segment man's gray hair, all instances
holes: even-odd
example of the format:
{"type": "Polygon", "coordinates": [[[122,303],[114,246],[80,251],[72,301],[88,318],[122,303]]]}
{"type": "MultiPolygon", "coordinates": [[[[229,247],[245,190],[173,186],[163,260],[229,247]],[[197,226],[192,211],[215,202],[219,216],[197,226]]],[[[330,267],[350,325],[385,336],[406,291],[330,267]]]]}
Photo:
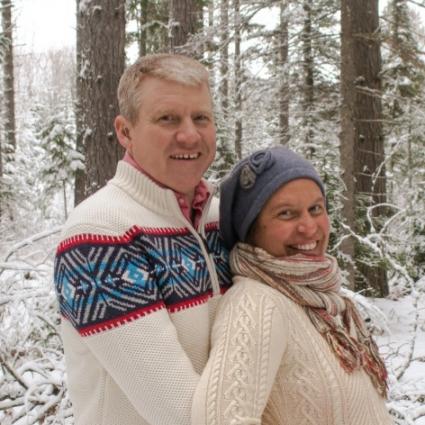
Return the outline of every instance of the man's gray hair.
{"type": "Polygon", "coordinates": [[[204,84],[209,88],[209,75],[207,69],[201,63],[196,60],[186,56],[173,54],[154,54],[141,57],[133,64],[125,70],[120,80],[117,93],[120,112],[123,116],[133,123],[137,121],[142,98],[141,84],[144,78],[148,76],[168,81],[190,86],[196,86],[204,84]]]}

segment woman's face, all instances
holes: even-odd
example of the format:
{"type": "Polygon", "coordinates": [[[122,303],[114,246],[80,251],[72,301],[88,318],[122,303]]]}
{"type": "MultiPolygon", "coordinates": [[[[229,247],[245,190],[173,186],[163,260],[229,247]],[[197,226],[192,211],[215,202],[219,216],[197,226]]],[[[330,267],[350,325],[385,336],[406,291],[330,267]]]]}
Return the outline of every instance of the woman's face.
{"type": "Polygon", "coordinates": [[[249,242],[265,250],[270,254],[276,257],[285,257],[301,253],[308,256],[323,256],[327,249],[330,229],[329,218],[326,210],[325,199],[318,185],[310,179],[296,179],[280,187],[266,203],[256,220],[249,242]]]}

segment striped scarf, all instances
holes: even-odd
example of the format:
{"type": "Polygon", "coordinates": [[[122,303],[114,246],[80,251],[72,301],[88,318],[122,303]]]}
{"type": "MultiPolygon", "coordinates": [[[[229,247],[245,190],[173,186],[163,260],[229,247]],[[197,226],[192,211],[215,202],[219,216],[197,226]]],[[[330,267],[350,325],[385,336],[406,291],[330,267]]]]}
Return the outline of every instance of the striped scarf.
{"type": "Polygon", "coordinates": [[[230,257],[230,264],[233,273],[245,276],[265,283],[285,295],[303,308],[314,326],[327,342],[344,370],[349,373],[363,368],[370,378],[373,384],[381,396],[387,397],[387,371],[376,346],[353,302],[341,294],[341,275],[336,259],[328,254],[323,258],[312,258],[301,254],[280,259],[272,256],[262,249],[239,242],[232,251],[230,257]]]}

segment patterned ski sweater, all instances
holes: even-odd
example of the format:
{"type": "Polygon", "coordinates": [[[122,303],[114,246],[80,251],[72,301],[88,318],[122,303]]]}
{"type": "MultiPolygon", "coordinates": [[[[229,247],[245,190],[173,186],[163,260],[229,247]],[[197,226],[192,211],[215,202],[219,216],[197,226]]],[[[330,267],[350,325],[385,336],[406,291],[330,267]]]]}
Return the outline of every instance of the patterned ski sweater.
{"type": "Polygon", "coordinates": [[[192,425],[389,425],[393,423],[386,409],[384,401],[379,395],[368,376],[363,370],[349,374],[344,371],[327,343],[313,325],[302,307],[269,286],[248,278],[236,276],[232,287],[222,299],[212,331],[212,345],[211,352],[194,397],[192,425]]]}
{"type": "Polygon", "coordinates": [[[223,246],[217,228],[218,201],[210,196],[197,230],[183,216],[173,191],[159,187],[144,175],[125,162],[120,161],[114,178],[104,187],[77,207],[67,221],[55,259],[55,284],[62,318],[62,333],[67,367],[68,387],[73,405],[76,425],[178,425],[189,424],[193,394],[208,356],[210,331],[218,301],[231,283],[227,251],[223,246]]]}

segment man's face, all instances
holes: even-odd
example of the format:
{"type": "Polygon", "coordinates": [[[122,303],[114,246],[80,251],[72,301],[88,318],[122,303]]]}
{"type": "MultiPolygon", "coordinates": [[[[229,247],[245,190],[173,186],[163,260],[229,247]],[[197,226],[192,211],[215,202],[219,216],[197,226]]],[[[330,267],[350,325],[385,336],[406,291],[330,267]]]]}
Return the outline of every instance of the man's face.
{"type": "Polygon", "coordinates": [[[122,117],[117,117],[116,126],[118,136],[133,158],[144,170],[156,180],[166,186],[191,197],[194,189],[213,160],[215,155],[215,127],[210,94],[208,88],[205,84],[198,86],[188,86],[151,77],[147,77],[141,84],[141,104],[137,122],[133,125],[122,117]],[[126,142],[122,141],[124,124],[128,130],[124,131],[126,142]],[[124,120],[121,124],[119,119],[124,120]]]}

